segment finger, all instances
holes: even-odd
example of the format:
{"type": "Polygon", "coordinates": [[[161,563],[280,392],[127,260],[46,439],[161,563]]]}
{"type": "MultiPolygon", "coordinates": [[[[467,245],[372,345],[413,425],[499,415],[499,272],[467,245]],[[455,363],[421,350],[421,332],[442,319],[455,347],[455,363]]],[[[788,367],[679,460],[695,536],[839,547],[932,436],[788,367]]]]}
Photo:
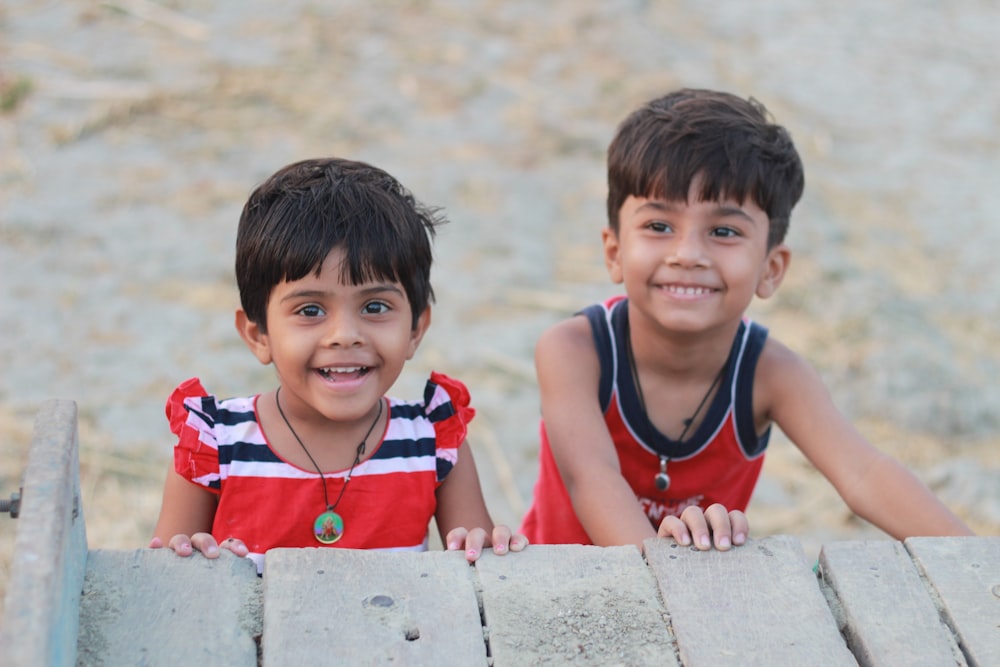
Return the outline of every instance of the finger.
{"type": "Polygon", "coordinates": [[[177,534],[170,539],[167,545],[170,548],[177,554],[181,556],[190,556],[193,551],[191,540],[187,535],[177,534]]]}
{"type": "Polygon", "coordinates": [[[463,550],[468,532],[464,527],[458,527],[453,529],[446,535],[445,544],[447,550],[463,550]]]}
{"type": "Polygon", "coordinates": [[[506,525],[496,525],[492,531],[491,540],[494,553],[500,555],[506,554],[509,550],[512,536],[511,531],[506,525]]]}
{"type": "Polygon", "coordinates": [[[683,511],[680,518],[687,527],[691,534],[692,538],[692,544],[700,550],[706,550],[711,549],[711,541],[704,513],[699,506],[690,506],[683,511]]]}
{"type": "Polygon", "coordinates": [[[149,543],[148,548],[153,549],[158,549],[163,547],[163,541],[158,537],[154,536],[149,543]]]}
{"type": "Polygon", "coordinates": [[[514,534],[511,538],[509,546],[509,550],[512,552],[522,552],[529,544],[529,540],[524,534],[514,534]]]}
{"type": "Polygon", "coordinates": [[[465,540],[466,558],[469,562],[475,562],[480,556],[487,537],[486,531],[482,528],[478,527],[470,530],[465,540]]]}
{"type": "Polygon", "coordinates": [[[726,507],[717,503],[710,506],[705,512],[705,517],[710,527],[713,535],[716,548],[722,551],[728,550],[732,545],[732,528],[730,522],[729,512],[726,507]]]}
{"type": "Polygon", "coordinates": [[[749,535],[749,524],[748,519],[744,512],[737,510],[733,510],[729,512],[730,522],[732,529],[734,545],[744,545],[749,535]]]}
{"type": "Polygon", "coordinates": [[[691,543],[691,536],[688,528],[681,519],[675,516],[668,516],[663,519],[660,525],[657,533],[658,537],[674,539],[677,543],[688,547],[691,543]]]}
{"type": "Polygon", "coordinates": [[[228,550],[238,556],[242,557],[246,556],[250,551],[243,541],[236,538],[230,537],[219,546],[228,550]]]}
{"type": "Polygon", "coordinates": [[[206,557],[212,559],[217,558],[220,553],[218,544],[213,536],[208,533],[201,532],[196,534],[191,537],[191,545],[206,557]]]}

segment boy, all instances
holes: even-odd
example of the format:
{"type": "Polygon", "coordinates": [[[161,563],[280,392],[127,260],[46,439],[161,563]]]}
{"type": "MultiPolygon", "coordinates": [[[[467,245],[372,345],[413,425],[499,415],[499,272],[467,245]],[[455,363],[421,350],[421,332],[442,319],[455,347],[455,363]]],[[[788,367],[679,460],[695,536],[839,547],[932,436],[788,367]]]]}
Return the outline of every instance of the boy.
{"type": "Polygon", "coordinates": [[[804,191],[802,163],[786,129],[771,123],[763,105],[722,92],[683,89],[654,100],[633,112],[620,126],[608,150],[608,227],[603,230],[605,261],[612,281],[624,285],[625,294],[588,308],[542,333],[535,350],[543,420],[539,478],[521,531],[534,543],[637,544],[656,534],[704,549],[724,549],[745,542],[749,528],[744,512],[758,478],[773,422],[832,483],[853,511],[899,540],[912,535],[968,535],[972,532],[899,463],[875,449],[839,414],[815,369],[743,315],[755,295],[767,299],[779,288],[790,261],[790,249],[783,243],[791,211],[804,191]]]}

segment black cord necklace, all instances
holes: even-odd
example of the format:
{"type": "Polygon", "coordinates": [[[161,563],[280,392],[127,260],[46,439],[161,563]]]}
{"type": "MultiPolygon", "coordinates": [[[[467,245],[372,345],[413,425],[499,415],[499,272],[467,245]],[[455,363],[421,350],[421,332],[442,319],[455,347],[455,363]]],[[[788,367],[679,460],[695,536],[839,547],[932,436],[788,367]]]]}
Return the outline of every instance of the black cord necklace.
{"type": "Polygon", "coordinates": [[[324,544],[333,544],[340,539],[344,531],[343,518],[335,510],[343,496],[354,469],[359,463],[366,449],[366,442],[380,419],[383,409],[383,399],[379,399],[379,408],[375,419],[357,447],[355,458],[346,476],[336,501],[331,505],[329,501],[327,486],[322,471],[292,426],[282,409],[279,398],[281,387],[279,386],[275,394],[275,400],[278,411],[284,422],[313,465],[320,478],[323,489],[326,507],[325,511],[319,514],[314,522],[313,531],[317,540],[324,544]]]}
{"type": "MultiPolygon", "coordinates": [[[[636,390],[643,416],[647,421],[651,421],[647,408],[637,370],[632,347],[629,327],[625,330],[626,341],[626,348],[632,380],[636,390]]],[[[684,427],[680,435],[677,439],[679,443],[683,441],[689,430],[714,390],[721,380],[728,365],[728,357],[727,359],[702,398],[695,411],[690,417],[683,420],[684,427]]],[[[665,491],[669,488],[671,480],[667,472],[667,465],[670,460],[662,451],[659,455],[659,471],[654,478],[654,482],[658,491],[665,491]]]]}

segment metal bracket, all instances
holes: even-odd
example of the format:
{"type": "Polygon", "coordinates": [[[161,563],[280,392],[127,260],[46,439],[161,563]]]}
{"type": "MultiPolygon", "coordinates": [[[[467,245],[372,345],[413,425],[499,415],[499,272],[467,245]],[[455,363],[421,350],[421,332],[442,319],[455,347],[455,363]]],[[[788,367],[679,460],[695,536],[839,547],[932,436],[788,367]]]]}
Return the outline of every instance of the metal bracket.
{"type": "Polygon", "coordinates": [[[21,501],[21,495],[23,492],[23,486],[19,491],[12,493],[9,499],[0,499],[0,513],[9,513],[11,518],[18,518],[21,501]]]}

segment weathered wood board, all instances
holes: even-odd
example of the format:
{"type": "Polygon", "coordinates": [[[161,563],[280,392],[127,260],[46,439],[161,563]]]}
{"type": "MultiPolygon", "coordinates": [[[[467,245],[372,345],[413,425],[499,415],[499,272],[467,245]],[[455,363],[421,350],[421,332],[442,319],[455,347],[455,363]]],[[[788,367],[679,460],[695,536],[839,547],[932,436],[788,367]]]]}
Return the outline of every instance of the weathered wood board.
{"type": "Polygon", "coordinates": [[[1000,536],[988,537],[942,538],[910,538],[905,541],[905,546],[933,589],[948,624],[952,629],[968,663],[976,667],[994,667],[1000,664],[1000,536]]]}
{"type": "Polygon", "coordinates": [[[265,559],[262,659],[264,667],[313,664],[326,664],[475,665],[487,665],[487,654],[473,571],[461,552],[400,553],[316,548],[270,550],[265,559]]]}
{"type": "Polygon", "coordinates": [[[6,592],[3,621],[0,625],[0,663],[6,667],[67,666],[75,664],[79,601],[87,555],[87,544],[82,504],[80,495],[76,403],[66,400],[50,400],[43,404],[34,423],[34,431],[23,481],[23,492],[8,586],[6,592]]]}
{"type": "Polygon", "coordinates": [[[679,665],[653,578],[637,547],[532,546],[522,553],[499,556],[487,553],[478,562],[476,567],[482,588],[482,600],[494,667],[547,663],[551,664],[657,666],[679,665]]]}
{"type": "Polygon", "coordinates": [[[829,591],[832,607],[841,629],[860,664],[866,667],[940,667],[966,664],[950,630],[942,621],[929,591],[902,544],[896,540],[840,542],[824,545],[820,554],[820,574],[829,591]]]}
{"type": "Polygon", "coordinates": [[[260,635],[260,583],[253,563],[223,550],[218,559],[207,559],[198,554],[183,559],[168,549],[150,550],[130,551],[90,551],[81,602],[78,648],[79,664],[97,666],[138,665],[171,667],[184,664],[197,665],[223,664],[232,667],[257,667],[257,640],[260,635]]]}
{"type": "Polygon", "coordinates": [[[751,541],[729,552],[703,552],[679,546],[671,540],[653,539],[645,541],[646,557],[656,577],[679,649],[680,658],[685,667],[736,665],[743,667],[751,665],[823,665],[827,667],[857,664],[841,636],[799,542],[787,536],[775,536],[751,541]]]}

